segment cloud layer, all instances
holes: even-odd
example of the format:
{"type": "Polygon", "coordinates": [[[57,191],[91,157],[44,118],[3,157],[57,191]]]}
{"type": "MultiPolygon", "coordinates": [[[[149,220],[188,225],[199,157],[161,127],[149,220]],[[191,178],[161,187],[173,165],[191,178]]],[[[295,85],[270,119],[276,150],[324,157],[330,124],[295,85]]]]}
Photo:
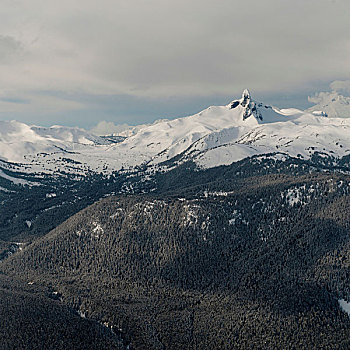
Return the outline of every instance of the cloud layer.
{"type": "Polygon", "coordinates": [[[309,102],[315,104],[308,111],[322,111],[326,113],[330,117],[335,117],[350,118],[350,80],[346,80],[342,81],[338,80],[331,83],[330,86],[331,91],[319,92],[312,96],[308,97],[309,102]]]}
{"type": "Polygon", "coordinates": [[[321,83],[350,78],[350,43],[348,22],[350,7],[349,1],[310,0],[306,1],[268,0],[264,1],[252,0],[243,1],[221,0],[164,1],[156,0],[102,0],[98,1],[84,0],[55,2],[39,0],[3,0],[0,18],[0,111],[3,115],[27,113],[47,115],[53,111],[58,112],[72,111],[92,107],[80,97],[125,95],[156,100],[177,96],[207,97],[239,94],[243,88],[248,87],[256,93],[270,94],[308,89],[321,83]],[[15,101],[28,101],[24,105],[15,101]]]}

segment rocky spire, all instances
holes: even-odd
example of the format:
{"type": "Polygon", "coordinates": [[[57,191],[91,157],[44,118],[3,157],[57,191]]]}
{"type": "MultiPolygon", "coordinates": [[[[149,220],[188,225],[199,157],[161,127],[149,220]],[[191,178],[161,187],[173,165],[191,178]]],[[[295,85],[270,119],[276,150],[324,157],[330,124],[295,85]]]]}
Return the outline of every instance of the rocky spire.
{"type": "Polygon", "coordinates": [[[239,106],[240,106],[244,108],[243,115],[243,120],[247,119],[248,118],[252,115],[258,120],[263,120],[262,114],[260,110],[258,108],[257,104],[253,99],[252,101],[251,95],[248,89],[245,89],[242,94],[242,95],[241,99],[232,101],[229,105],[229,109],[233,109],[239,106]]]}
{"type": "Polygon", "coordinates": [[[248,89],[245,89],[242,94],[242,100],[241,105],[244,107],[246,107],[249,103],[251,99],[251,97],[250,93],[248,89]]]}

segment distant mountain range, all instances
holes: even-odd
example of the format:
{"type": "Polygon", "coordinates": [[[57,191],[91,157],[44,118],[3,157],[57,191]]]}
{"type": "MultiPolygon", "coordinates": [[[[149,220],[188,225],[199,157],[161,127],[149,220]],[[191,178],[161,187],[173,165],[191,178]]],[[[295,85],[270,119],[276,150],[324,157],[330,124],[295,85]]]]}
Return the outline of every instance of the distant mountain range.
{"type": "Polygon", "coordinates": [[[212,106],[192,116],[170,120],[160,120],[152,124],[133,127],[111,136],[98,136],[82,129],[56,126],[48,128],[28,125],[14,121],[0,122],[0,156],[2,168],[33,174],[72,174],[83,175],[90,172],[108,175],[121,169],[132,169],[137,166],[161,166],[174,159],[172,166],[191,160],[201,168],[209,168],[232,163],[254,155],[258,155],[275,153],[280,157],[297,157],[303,159],[310,159],[315,155],[338,160],[350,153],[350,119],[325,117],[332,109],[340,111],[339,106],[342,105],[344,116],[350,108],[348,102],[338,99],[331,99],[327,106],[321,110],[319,105],[307,111],[295,109],[280,109],[255,101],[246,89],[240,99],[234,100],[226,106],[212,106]]]}

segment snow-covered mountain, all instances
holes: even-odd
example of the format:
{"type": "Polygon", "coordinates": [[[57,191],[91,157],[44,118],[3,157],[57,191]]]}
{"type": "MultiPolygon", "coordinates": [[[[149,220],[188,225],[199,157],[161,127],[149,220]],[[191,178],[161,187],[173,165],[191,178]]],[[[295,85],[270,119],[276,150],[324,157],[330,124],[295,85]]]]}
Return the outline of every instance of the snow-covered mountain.
{"type": "Polygon", "coordinates": [[[167,119],[160,119],[151,123],[135,125],[131,125],[125,124],[116,125],[112,122],[100,121],[95,127],[91,129],[91,133],[101,136],[109,137],[112,136],[112,137],[119,136],[124,138],[133,136],[137,134],[140,130],[144,128],[161,122],[168,121],[167,119]]]}
{"type": "Polygon", "coordinates": [[[135,136],[127,139],[123,143],[113,146],[116,152],[129,150],[149,160],[149,164],[157,164],[181,154],[182,160],[193,160],[202,167],[212,167],[231,163],[256,154],[275,153],[282,153],[296,157],[309,158],[316,152],[321,152],[342,157],[350,152],[350,122],[346,119],[327,118],[321,113],[317,115],[296,109],[280,109],[257,102],[252,99],[248,90],[245,90],[241,98],[233,101],[225,106],[213,106],[195,115],[161,123],[144,128],[135,136]]]}
{"type": "Polygon", "coordinates": [[[107,144],[105,140],[97,136],[88,133],[83,129],[58,126],[53,126],[49,128],[36,126],[31,126],[15,121],[0,121],[0,159],[12,162],[22,162],[27,157],[34,156],[41,153],[54,153],[58,151],[69,151],[73,144],[86,145],[100,145],[107,144]]]}
{"type": "Polygon", "coordinates": [[[253,100],[248,90],[244,90],[242,97],[224,106],[212,106],[192,116],[170,120],[164,120],[138,129],[137,133],[118,143],[112,142],[81,129],[55,126],[50,128],[30,126],[14,121],[0,123],[0,159],[13,169],[33,173],[59,174],[67,173],[84,175],[88,172],[102,172],[106,174],[116,170],[129,169],[142,164],[156,166],[176,156],[177,164],[190,159],[203,168],[233,163],[247,157],[259,154],[274,153],[307,159],[316,153],[325,157],[330,156],[340,158],[350,153],[350,119],[342,118],[327,118],[324,113],[313,113],[296,109],[279,109],[253,100]]]}
{"type": "Polygon", "coordinates": [[[78,158],[84,159],[84,154],[92,151],[99,147],[107,147],[111,143],[104,139],[88,132],[83,129],[59,126],[45,127],[35,126],[31,126],[15,121],[0,121],[0,160],[4,167],[6,163],[13,163],[10,165],[15,165],[15,169],[18,170],[37,173],[41,172],[50,173],[60,172],[61,170],[69,172],[69,170],[65,163],[72,160],[79,162],[78,158]]]}

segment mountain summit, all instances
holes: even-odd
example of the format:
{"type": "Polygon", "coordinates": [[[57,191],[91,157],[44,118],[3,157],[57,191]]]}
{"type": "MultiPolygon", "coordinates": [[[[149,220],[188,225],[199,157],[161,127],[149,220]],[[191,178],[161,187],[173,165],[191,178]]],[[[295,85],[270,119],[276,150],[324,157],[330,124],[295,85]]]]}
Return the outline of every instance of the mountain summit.
{"type": "Polygon", "coordinates": [[[248,89],[245,89],[242,94],[242,98],[239,100],[235,100],[230,103],[230,109],[232,109],[236,108],[240,106],[244,109],[243,114],[243,120],[247,119],[248,118],[252,115],[258,120],[262,120],[262,113],[257,109],[257,105],[256,102],[251,99],[251,95],[248,89]]]}

